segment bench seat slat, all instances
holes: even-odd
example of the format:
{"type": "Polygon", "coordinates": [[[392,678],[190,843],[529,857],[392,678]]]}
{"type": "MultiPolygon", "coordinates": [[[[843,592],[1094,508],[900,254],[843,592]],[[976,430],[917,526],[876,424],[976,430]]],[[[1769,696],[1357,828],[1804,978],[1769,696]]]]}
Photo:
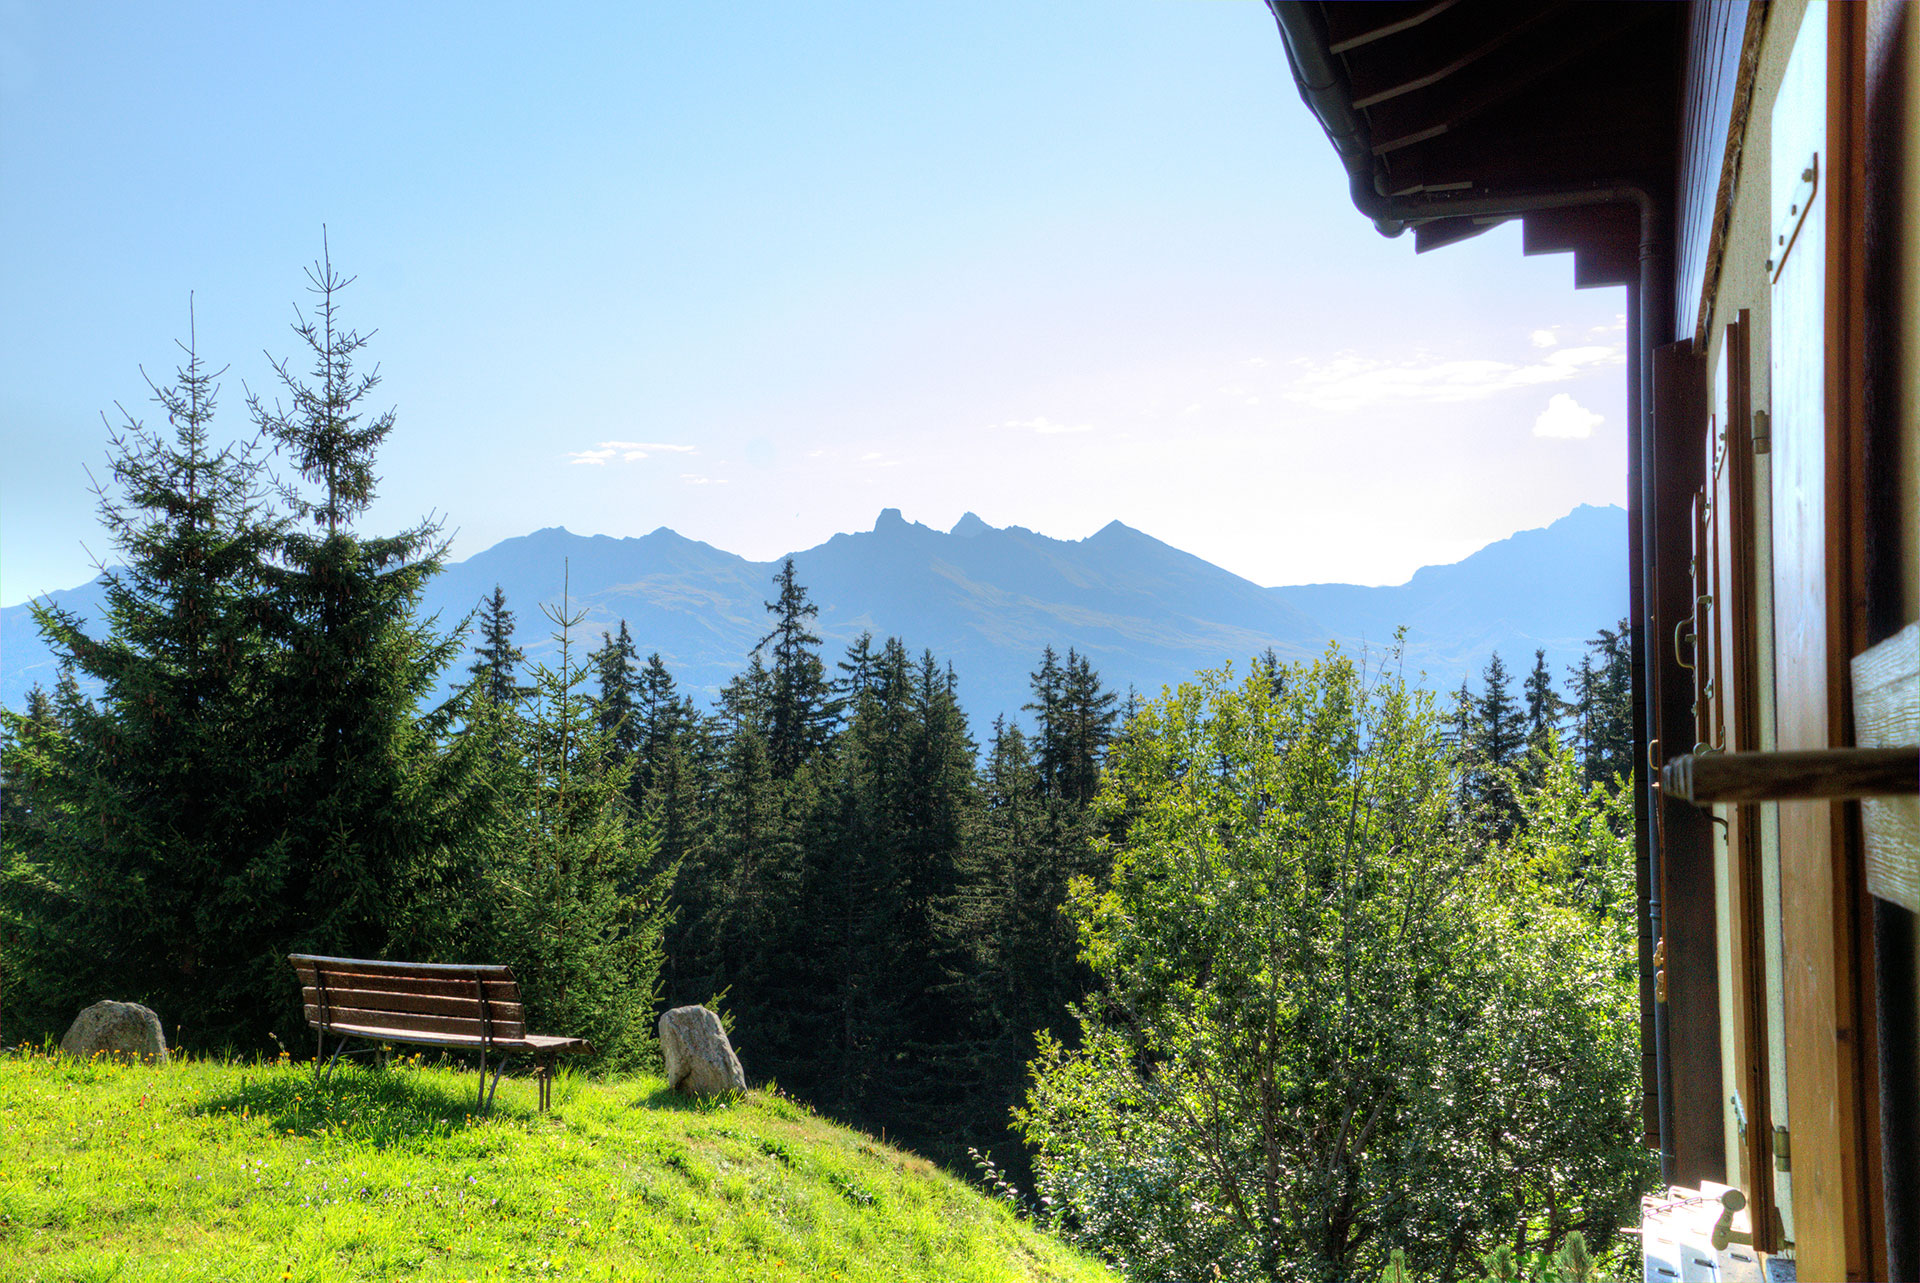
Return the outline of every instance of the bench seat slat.
{"type": "MultiPolygon", "coordinates": [[[[330,983],[324,992],[328,1009],[350,1009],[412,1012],[480,1019],[480,1002],[470,993],[462,998],[449,995],[414,993],[397,990],[373,990],[337,987],[330,983]]],[[[522,1020],[524,1013],[521,1003],[489,1000],[488,1010],[494,1022],[522,1020]]],[[[310,1008],[320,1006],[321,992],[317,986],[310,985],[303,987],[303,998],[310,1008]]]]}
{"type": "MultiPolygon", "coordinates": [[[[402,1029],[354,1025],[331,1025],[328,1030],[335,1035],[348,1035],[373,1041],[387,1041],[413,1044],[478,1049],[484,1045],[481,1037],[455,1034],[428,1034],[402,1029]]],[[[512,1054],[557,1052],[580,1053],[587,1051],[589,1045],[585,1039],[532,1035],[508,1039],[497,1038],[484,1044],[487,1050],[512,1054]]]]}
{"type": "MultiPolygon", "coordinates": [[[[445,1034],[480,1039],[484,1031],[480,1019],[418,1013],[363,1009],[331,1005],[325,1025],[336,1032],[348,1027],[374,1027],[428,1034],[445,1034]]],[[[512,1040],[521,1038],[525,1031],[522,1021],[494,1020],[490,1028],[494,1038],[512,1040]]],[[[307,1005],[305,1014],[309,1025],[318,1027],[321,1023],[321,1013],[318,1005],[307,1005]]]]}

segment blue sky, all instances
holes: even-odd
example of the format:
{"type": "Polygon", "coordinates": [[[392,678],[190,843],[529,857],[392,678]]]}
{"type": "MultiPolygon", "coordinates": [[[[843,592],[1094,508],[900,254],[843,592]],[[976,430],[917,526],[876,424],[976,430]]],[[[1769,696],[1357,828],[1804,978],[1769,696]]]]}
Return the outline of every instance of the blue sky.
{"type": "Polygon", "coordinates": [[[1294,91],[1271,18],[1257,2],[666,5],[23,5],[0,3],[0,605],[86,580],[102,545],[86,474],[104,475],[105,413],[148,412],[140,372],[169,373],[194,295],[202,356],[226,366],[220,423],[246,435],[242,386],[271,391],[266,355],[294,354],[288,326],[326,225],[336,265],[359,277],[343,305],[372,341],[399,424],[382,458],[375,531],[443,514],[460,557],[541,526],[631,536],[662,526],[761,559],[869,525],[883,506],[943,528],[971,508],[988,521],[1076,539],[1117,518],[1262,583],[1391,582],[1587,503],[1624,501],[1622,290],[1573,291],[1569,257],[1524,258],[1512,226],[1427,256],[1380,237],[1351,207],[1333,153],[1294,91]]]}

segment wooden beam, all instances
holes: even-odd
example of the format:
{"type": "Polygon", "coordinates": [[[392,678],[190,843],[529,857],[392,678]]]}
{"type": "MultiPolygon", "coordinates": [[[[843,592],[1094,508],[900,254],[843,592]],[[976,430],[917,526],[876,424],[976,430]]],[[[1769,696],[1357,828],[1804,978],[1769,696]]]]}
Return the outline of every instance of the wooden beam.
{"type": "Polygon", "coordinates": [[[1455,6],[1460,0],[1431,0],[1427,3],[1390,3],[1354,4],[1326,7],[1330,31],[1329,52],[1338,55],[1424,24],[1455,6]],[[1345,20],[1366,15],[1371,21],[1348,28],[1345,20]]]}
{"type": "MultiPolygon", "coordinates": [[[[1586,95],[1567,91],[1569,76],[1604,83],[1618,74],[1608,48],[1625,51],[1628,36],[1644,42],[1643,28],[1654,18],[1633,5],[1599,5],[1577,11],[1581,17],[1540,27],[1517,23],[1498,40],[1464,53],[1442,67],[1443,75],[1429,74],[1396,84],[1383,83],[1364,92],[1367,59],[1353,59],[1357,108],[1364,103],[1375,155],[1386,154],[1462,127],[1465,122],[1491,113],[1536,85],[1553,83],[1563,114],[1580,115],[1587,105],[1586,95]]],[[[1543,11],[1537,22],[1559,17],[1557,9],[1543,11]]]]}
{"type": "Polygon", "coordinates": [[[1488,23],[1480,9],[1464,10],[1458,33],[1445,37],[1436,29],[1423,30],[1417,43],[1404,42],[1382,49],[1377,56],[1351,59],[1353,108],[1363,109],[1436,84],[1464,70],[1536,27],[1557,17],[1569,7],[1567,0],[1539,5],[1527,13],[1499,23],[1488,23]]]}
{"type": "Polygon", "coordinates": [[[1920,794],[1920,747],[1842,748],[1819,750],[1682,754],[1668,761],[1662,771],[1662,789],[1669,798],[1701,805],[1774,801],[1813,801],[1920,794]]]}

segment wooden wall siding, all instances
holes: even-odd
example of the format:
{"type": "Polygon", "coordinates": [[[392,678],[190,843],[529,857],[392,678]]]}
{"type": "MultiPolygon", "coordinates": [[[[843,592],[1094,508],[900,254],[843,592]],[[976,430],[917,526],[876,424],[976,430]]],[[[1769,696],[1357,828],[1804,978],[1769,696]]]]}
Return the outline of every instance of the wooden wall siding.
{"type": "Polygon", "coordinates": [[[1746,113],[1766,3],[1751,4],[1746,0],[1702,0],[1690,6],[1682,112],[1676,226],[1676,312],[1674,337],[1704,345],[1717,260],[1724,235],[1726,200],[1738,169],[1740,132],[1735,122],[1746,113]]]}
{"type": "MultiPolygon", "coordinates": [[[[1802,25],[1772,112],[1771,203],[1775,232],[1771,299],[1773,579],[1777,747],[1784,749],[1839,747],[1848,741],[1845,670],[1852,619],[1848,481],[1852,470],[1847,435],[1849,321],[1846,316],[1848,215],[1844,110],[1831,120],[1829,36],[1843,39],[1853,20],[1846,5],[1813,5],[1802,25]],[[1810,202],[1802,176],[1811,168],[1818,186],[1810,202]]],[[[1800,1275],[1829,1280],[1876,1278],[1866,1157],[1870,1147],[1862,1053],[1873,1034],[1861,1018],[1859,901],[1863,894],[1849,857],[1848,808],[1837,803],[1787,803],[1779,805],[1793,1202],[1800,1275]]]]}
{"type": "MultiPolygon", "coordinates": [[[[1667,997],[1668,1139],[1672,1155],[1671,1182],[1691,1186],[1725,1179],[1725,1164],[1714,855],[1710,820],[1701,808],[1660,798],[1656,818],[1667,997]]],[[[1693,748],[1695,691],[1693,673],[1682,667],[1675,643],[1693,618],[1694,499],[1701,486],[1708,417],[1705,360],[1689,341],[1655,349],[1653,364],[1654,414],[1652,596],[1648,643],[1656,735],[1662,759],[1681,755],[1693,748]]]]}

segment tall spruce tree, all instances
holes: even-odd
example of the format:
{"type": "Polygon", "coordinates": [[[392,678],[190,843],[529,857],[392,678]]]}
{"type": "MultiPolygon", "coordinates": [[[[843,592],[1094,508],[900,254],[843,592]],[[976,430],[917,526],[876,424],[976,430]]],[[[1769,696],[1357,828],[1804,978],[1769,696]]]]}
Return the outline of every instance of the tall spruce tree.
{"type": "Polygon", "coordinates": [[[967,1127],[967,1099],[983,1067],[975,1052],[982,1025],[977,993],[968,982],[978,931],[985,925],[978,890],[982,875],[974,849],[978,840],[979,800],[975,767],[977,752],[958,699],[952,671],[939,665],[931,651],[924,651],[915,676],[903,829],[894,840],[895,874],[900,883],[898,920],[891,925],[900,962],[892,980],[902,991],[901,1007],[912,1044],[944,1072],[937,1075],[910,1074],[891,1099],[903,1127],[913,1125],[932,1145],[944,1141],[951,1156],[953,1139],[967,1127]]]}
{"type": "Polygon", "coordinates": [[[676,683],[659,652],[650,654],[636,677],[632,696],[639,738],[639,764],[636,770],[636,782],[642,796],[652,790],[669,747],[688,733],[698,719],[689,705],[680,698],[676,683]]]}
{"type": "Polygon", "coordinates": [[[444,565],[446,544],[433,520],[391,536],[361,536],[353,525],[375,498],[377,450],[396,425],[393,409],[370,416],[366,401],[379,384],[378,371],[358,372],[354,364],[370,338],[342,324],[339,301],[352,279],[338,274],[324,254],[307,272],[316,310],[296,313],[294,333],[312,361],[304,378],[284,359],[273,365],[289,405],[248,396],[254,422],[308,485],[284,484],[282,493],[301,523],[284,537],[268,578],[265,619],[279,658],[274,686],[259,708],[277,740],[268,758],[282,767],[279,820],[285,840],[286,896],[296,923],[288,946],[352,956],[432,956],[464,939],[480,831],[491,817],[481,773],[494,756],[477,735],[453,739],[457,709],[428,703],[438,678],[459,654],[458,636],[439,633],[418,615],[425,582],[444,565]]]}
{"type": "Polygon", "coordinates": [[[1053,648],[1049,645],[1043,648],[1040,667],[1029,676],[1033,697],[1022,709],[1034,715],[1035,725],[1033,744],[1038,774],[1043,794],[1058,796],[1061,780],[1061,767],[1067,758],[1067,719],[1064,711],[1066,675],[1053,648]]]}
{"type": "Polygon", "coordinates": [[[514,643],[515,615],[508,607],[503,588],[497,583],[492,593],[481,602],[478,627],[479,639],[473,650],[475,661],[468,669],[477,692],[494,703],[510,703],[532,692],[520,682],[520,670],[525,658],[524,650],[514,643]]]}
{"type": "Polygon", "coordinates": [[[1557,729],[1567,710],[1566,704],[1554,687],[1544,648],[1537,648],[1535,666],[1524,683],[1526,742],[1529,749],[1541,754],[1547,750],[1549,738],[1557,729]]]}
{"type": "MultiPolygon", "coordinates": [[[[602,633],[602,645],[590,654],[588,663],[597,680],[597,696],[594,705],[597,722],[611,737],[615,754],[622,763],[632,761],[640,751],[646,733],[638,714],[638,692],[639,676],[636,671],[637,652],[625,620],[621,618],[617,635],[602,633]]],[[[635,794],[635,801],[644,796],[643,782],[635,794]]]]}
{"type": "Polygon", "coordinates": [[[832,701],[837,717],[850,719],[875,680],[878,657],[873,648],[872,632],[864,630],[848,647],[844,656],[837,664],[839,675],[832,683],[832,701]]]}
{"type": "Polygon", "coordinates": [[[780,592],[777,600],[764,604],[775,620],[770,632],[757,643],[756,649],[771,647],[770,698],[767,716],[767,744],[771,766],[776,779],[789,780],[798,768],[824,746],[833,715],[819,650],[820,638],[810,630],[819,611],[797,580],[793,558],[787,558],[775,580],[780,592]]]}
{"type": "Polygon", "coordinates": [[[1091,804],[1099,788],[1101,768],[1117,717],[1115,694],[1106,690],[1088,658],[1070,648],[1061,687],[1060,713],[1063,723],[1057,761],[1046,764],[1056,778],[1056,790],[1061,797],[1083,807],[1091,804]]]}
{"type": "Polygon", "coordinates": [[[1575,680],[1578,696],[1574,709],[1581,769],[1586,781],[1616,787],[1622,781],[1631,781],[1634,767],[1630,621],[1622,618],[1614,628],[1602,628],[1590,642],[1575,680]]]}
{"type": "Polygon", "coordinates": [[[1502,841],[1511,835],[1521,816],[1513,780],[1526,744],[1527,723],[1520,706],[1511,693],[1509,672],[1496,650],[1483,671],[1481,695],[1471,703],[1472,720],[1468,740],[1466,793],[1471,818],[1480,831],[1502,841]]]}
{"type": "Polygon", "coordinates": [[[10,780],[32,805],[33,823],[8,823],[0,943],[9,977],[9,1006],[29,1027],[51,1032],[78,1006],[106,996],[144,1000],[191,1046],[254,1041],[275,1017],[287,930],[288,848],[274,815],[279,783],[272,746],[260,739],[261,709],[275,660],[263,633],[258,601],[263,566],[282,530],[266,504],[259,462],[250,446],[217,445],[212,434],[218,388],[190,336],[172,382],[149,385],[168,429],[150,429],[129,414],[111,436],[111,480],[99,493],[101,519],[123,565],[106,571],[103,634],[64,609],[35,605],[36,623],[63,665],[59,692],[21,718],[7,713],[10,780]],[[99,699],[82,698],[73,674],[84,675],[99,699]]]}
{"type": "MultiPolygon", "coordinates": [[[[1004,1146],[1007,1111],[1020,1101],[1027,1066],[1034,1054],[1036,1031],[1065,1026],[1065,1011],[1053,1009],[1049,1000],[1063,991],[1055,970],[1061,961],[1048,952],[1058,944],[1059,904],[1039,862],[1048,832],[1045,804],[1027,738],[1018,726],[997,718],[980,781],[981,811],[977,859],[988,918],[977,936],[977,954],[972,968],[981,1014],[990,1040],[984,1053],[988,1062],[978,1116],[992,1119],[996,1126],[983,1129],[982,1149],[1004,1146]]],[[[1002,1166],[1009,1155],[1001,1149],[1002,1166]]]]}

